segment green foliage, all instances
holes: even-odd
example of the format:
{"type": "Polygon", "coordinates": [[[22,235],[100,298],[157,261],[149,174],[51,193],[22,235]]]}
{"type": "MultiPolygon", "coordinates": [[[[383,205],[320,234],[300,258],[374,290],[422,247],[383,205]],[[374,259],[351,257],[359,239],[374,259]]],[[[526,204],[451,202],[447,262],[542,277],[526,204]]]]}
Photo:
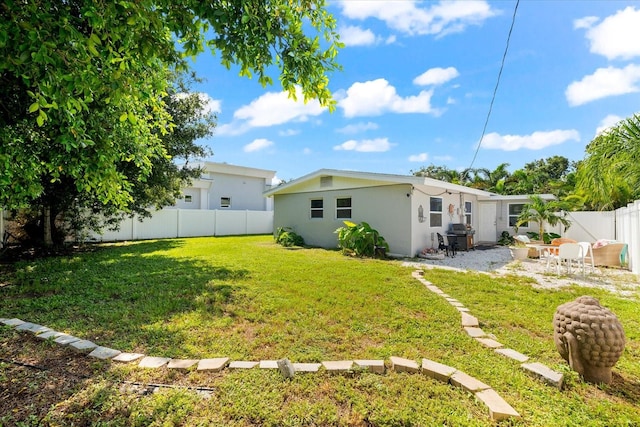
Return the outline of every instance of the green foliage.
{"type": "Polygon", "coordinates": [[[510,235],[509,231],[504,230],[501,234],[500,238],[497,242],[498,245],[507,246],[513,245],[514,241],[514,237],[510,235]]]}
{"type": "Polygon", "coordinates": [[[640,198],[640,145],[640,114],[635,114],[595,137],[587,146],[585,159],[580,163],[577,174],[576,194],[583,200],[587,208],[598,210],[612,210],[625,206],[632,201],[640,198]]]}
{"type": "MultiPolygon", "coordinates": [[[[0,207],[15,209],[61,203],[55,195],[63,192],[67,202],[78,200],[83,208],[132,213],[148,202],[152,206],[165,203],[175,192],[175,185],[163,186],[156,178],[164,173],[167,165],[179,156],[172,152],[178,137],[170,144],[163,137],[179,119],[171,114],[170,95],[173,74],[188,70],[189,59],[209,48],[227,68],[237,64],[241,75],[255,76],[262,85],[273,83],[269,71],[278,73],[282,87],[293,97],[315,98],[331,109],[336,106],[328,87],[328,73],[338,69],[336,58],[339,43],[335,20],[325,9],[324,0],[306,0],[299,4],[287,0],[231,2],[182,1],[179,6],[168,0],[101,2],[78,0],[55,2],[35,0],[26,2],[6,1],[0,8],[0,207]]],[[[59,212],[52,206],[52,222],[59,212]]]]}
{"type": "Polygon", "coordinates": [[[303,237],[294,232],[292,228],[288,227],[278,227],[274,236],[276,243],[280,244],[285,247],[304,246],[304,241],[303,237]]]}
{"type": "MultiPolygon", "coordinates": [[[[556,238],[560,238],[562,236],[556,233],[551,233],[545,232],[543,238],[544,236],[543,242],[546,244],[550,244],[551,241],[556,238]]],[[[540,240],[539,237],[539,233],[533,232],[528,232],[526,233],[529,238],[533,240],[540,240]]]]}
{"type": "Polygon", "coordinates": [[[364,222],[358,224],[348,221],[343,221],[345,226],[339,228],[334,232],[338,234],[338,243],[344,254],[353,254],[359,257],[372,257],[381,256],[379,248],[383,248],[385,252],[389,250],[389,246],[384,237],[380,236],[379,232],[371,227],[368,223],[364,222]]]}
{"type": "Polygon", "coordinates": [[[550,226],[554,226],[560,223],[566,228],[570,227],[571,223],[566,217],[565,211],[570,210],[572,206],[566,201],[551,200],[547,201],[536,195],[529,196],[530,203],[526,204],[517,219],[515,227],[516,231],[523,224],[530,222],[536,222],[539,227],[539,231],[538,235],[544,235],[545,224],[549,224],[550,226]]]}

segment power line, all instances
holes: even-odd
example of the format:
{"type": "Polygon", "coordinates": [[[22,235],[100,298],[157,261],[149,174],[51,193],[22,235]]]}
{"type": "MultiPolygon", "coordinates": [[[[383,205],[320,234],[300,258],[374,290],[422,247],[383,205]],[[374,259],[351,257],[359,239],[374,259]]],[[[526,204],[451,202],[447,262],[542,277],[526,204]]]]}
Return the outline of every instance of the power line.
{"type": "MultiPolygon", "coordinates": [[[[472,168],[475,161],[485,135],[488,124],[499,85],[505,62],[509,47],[511,37],[520,0],[517,0],[514,9],[511,23],[506,42],[506,44],[501,63],[496,83],[491,100],[489,108],[480,139],[476,148],[473,158],[469,167],[464,173],[472,168]]],[[[464,176],[463,174],[461,181],[464,181],[464,176]]]]}

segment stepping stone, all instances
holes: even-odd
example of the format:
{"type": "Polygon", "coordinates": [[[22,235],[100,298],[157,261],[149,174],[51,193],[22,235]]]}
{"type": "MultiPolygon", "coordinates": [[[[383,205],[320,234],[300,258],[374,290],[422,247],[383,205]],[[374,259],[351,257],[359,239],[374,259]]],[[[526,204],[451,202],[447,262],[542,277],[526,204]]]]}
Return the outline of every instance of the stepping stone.
{"type": "Polygon", "coordinates": [[[233,361],[228,365],[228,369],[251,369],[260,364],[258,363],[260,362],[250,361],[233,361]]]}
{"type": "Polygon", "coordinates": [[[482,390],[490,389],[490,386],[465,373],[461,371],[456,371],[451,375],[450,379],[450,383],[453,385],[461,388],[472,393],[482,390]]]}
{"type": "Polygon", "coordinates": [[[46,332],[39,334],[36,335],[36,338],[43,340],[48,340],[46,339],[61,337],[59,336],[65,335],[64,333],[51,330],[51,331],[46,332]]]}
{"type": "Polygon", "coordinates": [[[41,325],[26,322],[17,326],[15,329],[19,331],[23,331],[30,332],[34,334],[39,334],[39,333],[52,331],[53,330],[49,328],[41,325]]]}
{"type": "Polygon", "coordinates": [[[496,347],[495,352],[503,355],[519,362],[525,362],[530,359],[529,358],[529,357],[512,349],[504,348],[497,348],[496,347]]]}
{"type": "Polygon", "coordinates": [[[142,368],[153,368],[151,369],[159,368],[167,364],[171,359],[169,358],[157,357],[145,356],[140,362],[138,366],[142,368]]]}
{"type": "Polygon", "coordinates": [[[486,335],[482,329],[477,327],[464,327],[465,330],[469,336],[474,338],[485,337],[486,335]]]}
{"type": "Polygon", "coordinates": [[[391,363],[391,368],[397,372],[404,372],[415,373],[419,372],[419,366],[415,361],[398,357],[392,356],[390,357],[391,363]]]}
{"type": "Polygon", "coordinates": [[[73,336],[67,334],[63,334],[55,339],[54,341],[59,344],[62,345],[67,345],[74,342],[79,341],[80,341],[80,339],[73,336]]]}
{"type": "Polygon", "coordinates": [[[296,373],[297,372],[317,372],[322,365],[319,363],[293,363],[294,368],[296,373]]]}
{"type": "Polygon", "coordinates": [[[453,302],[461,302],[456,299],[451,297],[450,297],[446,294],[442,294],[442,295],[447,301],[452,303],[453,302]]]}
{"type": "Polygon", "coordinates": [[[188,359],[171,359],[168,364],[167,367],[170,369],[187,369],[198,363],[198,360],[188,359]]]}
{"type": "Polygon", "coordinates": [[[18,326],[26,322],[16,318],[11,318],[13,319],[4,319],[3,318],[2,323],[8,326],[14,326],[12,327],[18,326]]]}
{"type": "Polygon", "coordinates": [[[132,362],[141,358],[145,356],[144,354],[132,353],[120,353],[120,354],[113,358],[112,360],[114,361],[127,363],[132,362]]]}
{"type": "Polygon", "coordinates": [[[464,304],[459,302],[449,302],[450,304],[451,305],[455,307],[464,307],[464,304]]]}
{"type": "Polygon", "coordinates": [[[552,370],[545,365],[537,362],[533,363],[524,363],[520,366],[528,372],[541,379],[549,384],[554,386],[561,390],[562,390],[563,386],[563,381],[564,377],[563,374],[552,370]]]}
{"type": "Polygon", "coordinates": [[[327,371],[331,373],[340,373],[351,372],[353,365],[353,360],[345,360],[343,361],[325,361],[321,363],[327,371]]]}
{"type": "Polygon", "coordinates": [[[83,353],[88,353],[98,347],[98,345],[88,340],[79,340],[73,342],[69,344],[69,347],[78,352],[83,353]]]}
{"type": "Polygon", "coordinates": [[[461,312],[461,322],[463,327],[478,327],[479,323],[477,318],[465,312],[461,312]]]}
{"type": "Polygon", "coordinates": [[[422,373],[427,376],[435,379],[442,382],[448,383],[451,376],[458,369],[427,359],[422,359],[422,373]]]}
{"type": "Polygon", "coordinates": [[[121,351],[105,347],[98,346],[87,356],[97,358],[103,360],[110,359],[121,354],[121,351]]]}
{"type": "Polygon", "coordinates": [[[470,310],[468,308],[464,307],[454,307],[460,312],[469,312],[470,310]]]}
{"type": "Polygon", "coordinates": [[[259,365],[260,369],[278,369],[277,361],[275,360],[263,360],[259,362],[259,365]]]}
{"type": "Polygon", "coordinates": [[[494,349],[498,348],[503,347],[503,345],[497,341],[490,338],[482,337],[476,337],[475,339],[482,344],[487,347],[494,349]]]}
{"type": "Polygon", "coordinates": [[[475,393],[476,398],[484,403],[489,409],[490,417],[495,421],[499,421],[513,417],[514,418],[521,418],[520,414],[492,389],[487,389],[475,393]]]}
{"type": "Polygon", "coordinates": [[[354,362],[357,368],[364,369],[374,373],[383,374],[385,373],[385,366],[383,360],[355,360],[354,362]]]}
{"type": "Polygon", "coordinates": [[[223,358],[218,358],[204,359],[200,360],[198,364],[197,370],[201,371],[202,370],[217,372],[221,371],[226,366],[229,361],[229,357],[221,357],[223,358]]]}

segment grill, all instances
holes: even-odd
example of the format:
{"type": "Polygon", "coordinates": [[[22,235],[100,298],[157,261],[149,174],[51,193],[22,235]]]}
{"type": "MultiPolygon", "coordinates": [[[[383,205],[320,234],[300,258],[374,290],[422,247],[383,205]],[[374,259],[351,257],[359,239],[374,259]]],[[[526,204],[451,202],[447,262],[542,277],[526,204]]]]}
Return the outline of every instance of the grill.
{"type": "Polygon", "coordinates": [[[460,223],[452,223],[447,233],[447,238],[450,245],[455,242],[458,250],[462,250],[467,251],[474,248],[474,238],[475,230],[471,228],[467,228],[466,224],[460,223]]]}

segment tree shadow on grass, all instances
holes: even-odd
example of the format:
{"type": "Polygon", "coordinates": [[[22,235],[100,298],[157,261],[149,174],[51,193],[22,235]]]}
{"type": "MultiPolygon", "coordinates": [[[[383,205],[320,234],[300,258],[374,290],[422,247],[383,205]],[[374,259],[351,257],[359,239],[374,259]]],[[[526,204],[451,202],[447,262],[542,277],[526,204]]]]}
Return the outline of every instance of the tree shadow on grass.
{"type": "Polygon", "coordinates": [[[612,372],[612,381],[610,384],[601,386],[607,394],[623,399],[632,404],[638,404],[640,401],[640,382],[625,378],[621,375],[615,372],[612,372]]]}
{"type": "Polygon", "coordinates": [[[227,306],[233,301],[243,298],[241,281],[249,275],[248,270],[210,264],[205,260],[194,257],[182,257],[177,249],[185,244],[180,240],[160,240],[128,244],[62,258],[48,258],[17,266],[11,285],[1,289],[3,301],[0,311],[0,317],[16,317],[91,340],[103,346],[120,345],[123,352],[151,346],[176,350],[186,338],[193,319],[214,320],[228,315],[227,306]],[[184,319],[185,324],[173,324],[175,318],[184,319]]]}

